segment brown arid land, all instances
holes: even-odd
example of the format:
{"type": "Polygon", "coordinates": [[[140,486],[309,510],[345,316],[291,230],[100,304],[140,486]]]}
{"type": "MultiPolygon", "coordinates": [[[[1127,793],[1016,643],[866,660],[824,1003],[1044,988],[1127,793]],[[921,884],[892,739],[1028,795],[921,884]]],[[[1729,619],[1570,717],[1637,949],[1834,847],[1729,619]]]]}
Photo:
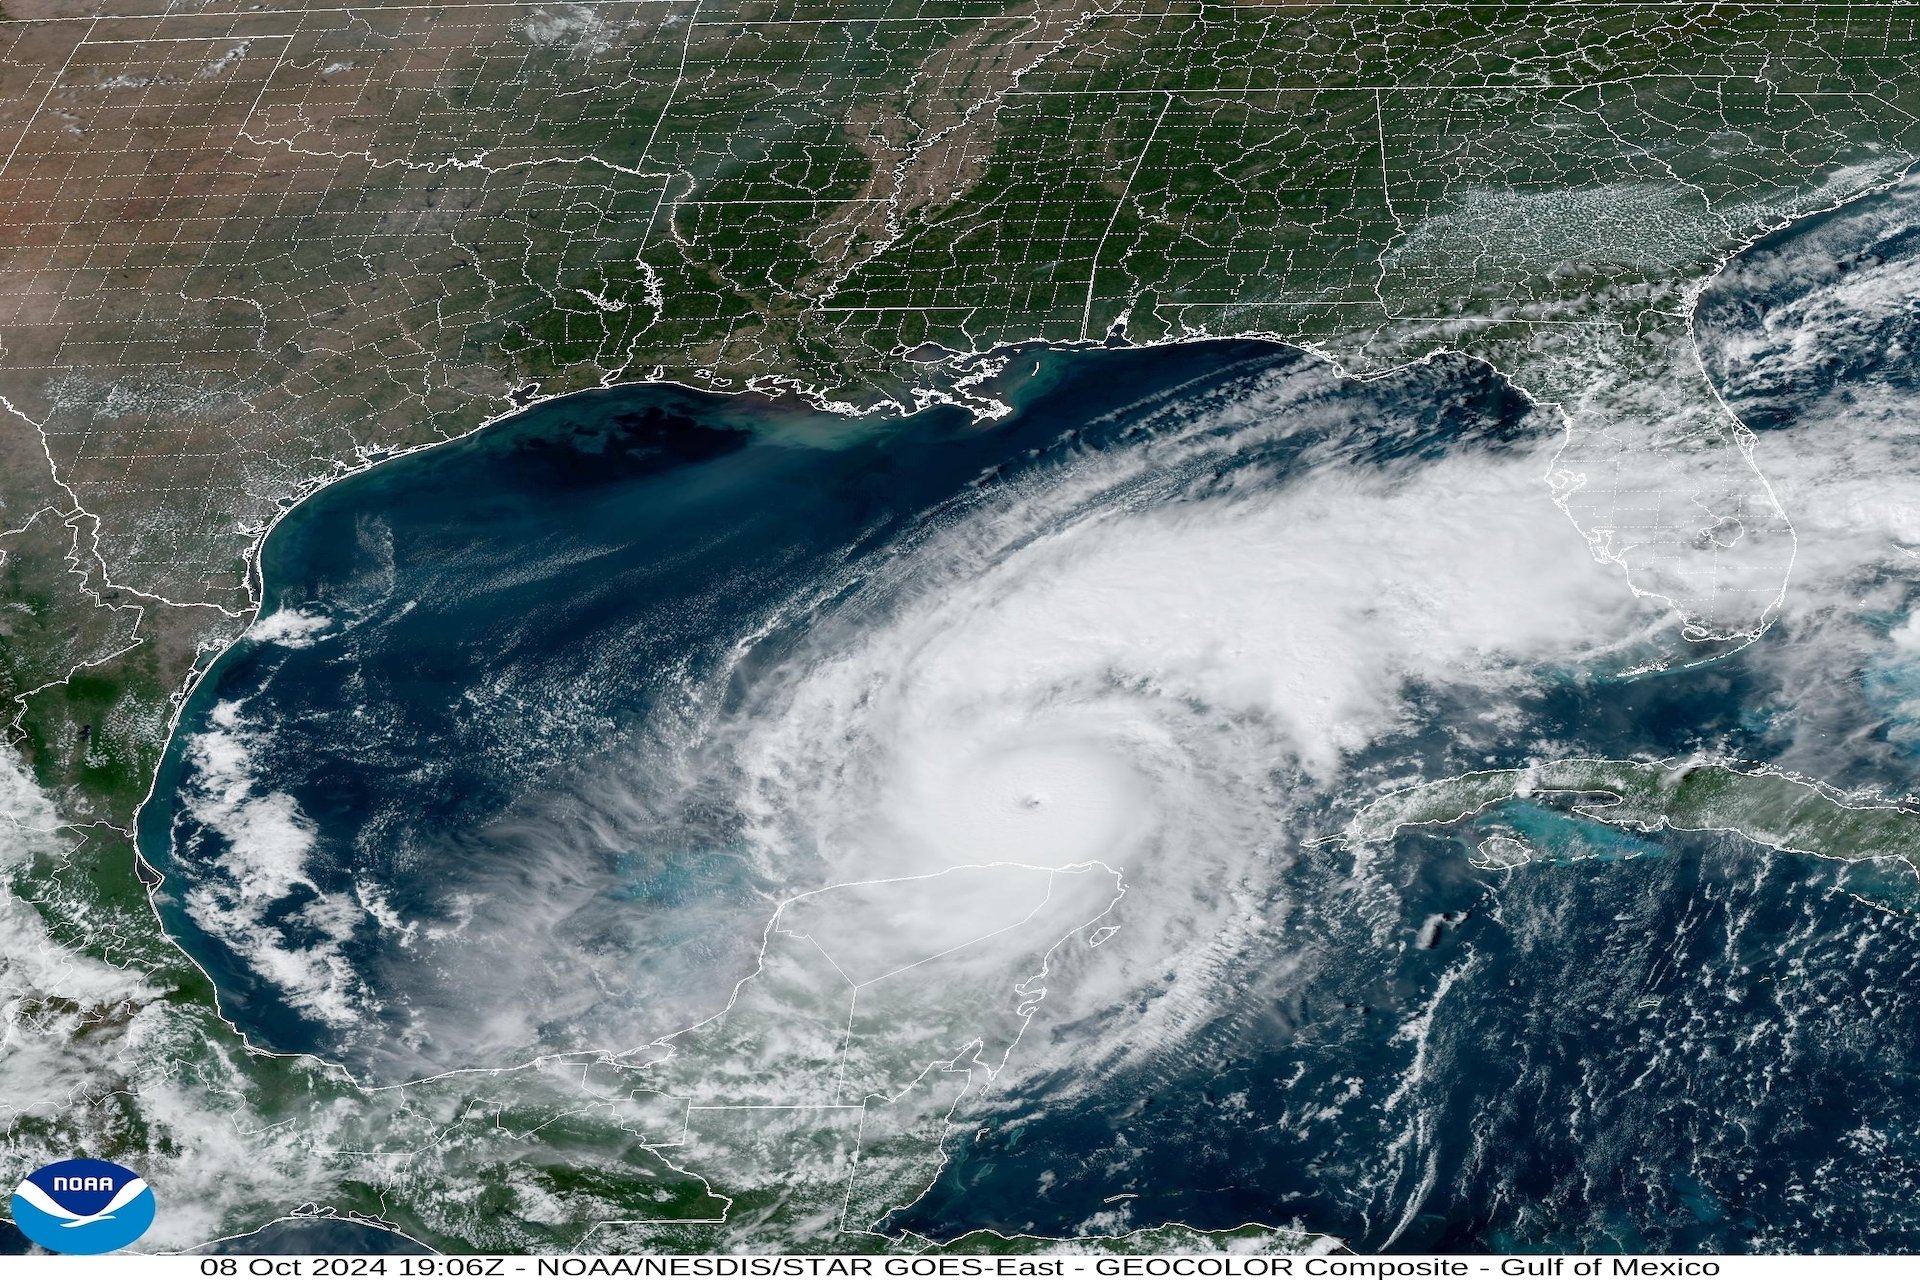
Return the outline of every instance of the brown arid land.
{"type": "Polygon", "coordinates": [[[970,389],[1006,344],[1261,335],[1314,347],[1359,373],[1444,349],[1491,359],[1522,389],[1565,410],[1577,470],[1554,497],[1636,587],[1673,601],[1701,640],[1747,635],[1770,608],[1781,521],[1689,348],[1692,300],[1722,262],[1767,230],[1895,179],[1920,147],[1920,7],[1908,4],[1221,5],[1190,0],[802,4],[801,0],[302,5],[14,0],[0,34],[0,685],[10,737],[67,822],[125,836],[191,675],[246,626],[259,600],[256,551],[271,522],[306,493],[385,457],[463,434],[533,398],[639,379],[799,394],[849,413],[898,412],[941,397],[995,412],[970,389]],[[1658,514],[1705,483],[1717,486],[1716,519],[1747,531],[1736,549],[1658,514]]]}

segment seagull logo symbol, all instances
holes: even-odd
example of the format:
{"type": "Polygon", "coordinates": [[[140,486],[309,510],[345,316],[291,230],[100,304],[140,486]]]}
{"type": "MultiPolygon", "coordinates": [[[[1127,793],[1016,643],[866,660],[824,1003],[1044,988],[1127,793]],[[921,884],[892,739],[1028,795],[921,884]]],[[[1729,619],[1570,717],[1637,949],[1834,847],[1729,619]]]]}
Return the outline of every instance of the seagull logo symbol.
{"type": "Polygon", "coordinates": [[[106,1207],[95,1213],[83,1215],[72,1212],[56,1202],[49,1194],[32,1181],[23,1181],[16,1190],[15,1194],[49,1216],[63,1220],[61,1225],[66,1228],[80,1227],[115,1218],[118,1212],[136,1200],[147,1188],[145,1181],[137,1177],[120,1187],[106,1207]]]}
{"type": "Polygon", "coordinates": [[[133,1244],[153,1226],[157,1207],[153,1190],[138,1172],[108,1161],[79,1158],[56,1161],[37,1169],[16,1185],[10,1202],[15,1227],[32,1242],[55,1253],[92,1255],[113,1252],[133,1244]]]}

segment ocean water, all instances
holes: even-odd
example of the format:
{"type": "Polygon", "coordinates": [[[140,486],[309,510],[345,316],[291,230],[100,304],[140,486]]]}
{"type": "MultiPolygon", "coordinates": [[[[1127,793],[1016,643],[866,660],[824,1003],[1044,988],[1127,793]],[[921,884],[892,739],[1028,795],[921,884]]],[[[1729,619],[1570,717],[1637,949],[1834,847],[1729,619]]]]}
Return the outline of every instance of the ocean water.
{"type": "MultiPolygon", "coordinates": [[[[767,873],[739,848],[741,818],[706,779],[648,753],[686,751],[687,725],[737,693],[709,688],[714,676],[745,686],[754,662],[777,662],[785,628],[801,629],[873,559],[889,557],[983,487],[1085,437],[1104,448],[1165,400],[1304,365],[1305,356],[1252,343],[1029,358],[1006,379],[1021,412],[983,428],[953,409],[866,427],[788,405],[649,387],[618,389],[545,405],[469,439],[387,464],[307,500],[278,526],[263,552],[267,623],[220,660],[191,697],[140,826],[143,853],[170,876],[160,902],[168,926],[218,983],[227,1012],[263,1045],[328,1054],[400,1078],[429,1067],[507,1063],[572,1040],[574,1023],[590,1021],[594,1045],[625,1048],[709,1014],[749,967],[788,872],[767,873]],[[527,1021],[438,1055],[437,1044],[472,1023],[468,981],[485,970],[527,1021]],[[573,780],[615,757],[656,772],[615,796],[579,792],[573,780]],[[728,668],[742,639],[771,628],[739,671],[728,668]]],[[[1474,390],[1508,413],[1513,396],[1484,379],[1474,390]]]]}
{"type": "Polygon", "coordinates": [[[196,1251],[203,1254],[266,1255],[330,1255],[339,1254],[392,1256],[426,1254],[435,1252],[400,1234],[353,1221],[318,1218],[281,1220],[244,1235],[223,1240],[196,1251]]]}
{"type": "Polygon", "coordinates": [[[1911,1249],[1920,1147],[1920,927],[1907,870],[1770,854],[1731,836],[1623,833],[1534,804],[1366,851],[1327,841],[1354,806],[1393,784],[1558,755],[1734,756],[1897,796],[1914,788],[1916,585],[1904,540],[1908,364],[1895,352],[1909,247],[1906,189],[1759,246],[1707,301],[1701,325],[1717,380],[1763,431],[1759,454],[1803,536],[1791,603],[1761,642],[1711,664],[1649,670],[1649,658],[1687,656],[1668,619],[1592,557],[1541,485],[1558,426],[1481,365],[1450,359],[1355,383],[1306,354],[1252,342],[1018,356],[1000,380],[1014,412],[989,424],[940,407],[903,422],[853,424],[789,404],[642,387],[572,398],[334,486],[292,511],[265,546],[263,619],[192,694],[139,830],[169,929],[216,980],[226,1013],[261,1045],[320,1053],[382,1081],[570,1049],[626,1050],[711,1014],[754,964],[764,924],[782,898],[826,884],[989,861],[1106,860],[1128,880],[1111,939],[1067,954],[1000,1081],[965,1105],[937,1183],[888,1222],[941,1238],[981,1227],[1063,1234],[1158,1224],[1300,1223],[1375,1250],[1911,1249]],[[1543,856],[1507,871],[1474,867],[1472,847],[1492,832],[1519,833],[1543,856]],[[1835,313],[1854,318],[1847,342],[1810,347],[1835,313]],[[1846,282],[1823,265],[1845,244],[1861,266],[1846,282]]]}

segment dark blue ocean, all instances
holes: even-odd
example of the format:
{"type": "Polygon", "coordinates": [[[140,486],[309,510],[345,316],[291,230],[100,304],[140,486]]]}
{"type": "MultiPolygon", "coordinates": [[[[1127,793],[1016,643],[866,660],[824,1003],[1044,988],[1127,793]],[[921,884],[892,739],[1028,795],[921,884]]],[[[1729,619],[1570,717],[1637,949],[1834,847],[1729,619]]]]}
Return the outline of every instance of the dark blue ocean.
{"type": "MultiPolygon", "coordinates": [[[[774,868],[754,852],[754,809],[701,754],[706,725],[752,712],[764,678],[819,637],[888,622],[894,597],[868,589],[995,501],[1129,456],[1277,379],[1316,376],[1310,428],[1186,457],[1177,492],[1143,474],[1115,512],[1288,490],[1309,476],[1530,456],[1559,428],[1483,365],[1449,358],[1363,384],[1316,373],[1313,357],[1269,344],[1019,355],[994,387],[1014,409],[993,423],[940,407],[901,421],[851,422],[789,403],[646,386],[575,396],[335,485],[290,511],[263,549],[264,623],[216,662],[187,704],[139,830],[168,929],[215,980],[225,1012],[256,1044],[325,1055],[375,1080],[523,1060],[543,1050],[631,1047],[700,1019],[751,969],[764,920],[821,855],[803,848],[774,868]]],[[[1920,1244],[1920,922],[1909,872],[1767,854],[1731,836],[1620,833],[1547,806],[1515,806],[1459,831],[1408,835],[1365,867],[1342,845],[1309,843],[1384,781],[1519,764],[1542,755],[1715,756],[1779,763],[1889,795],[1915,790],[1904,667],[1883,651],[1914,593],[1882,574],[1857,650],[1829,643],[1836,624],[1794,614],[1752,647],[1710,663],[1632,674],[1635,663],[1567,663],[1499,692],[1426,674],[1402,690],[1408,710],[1345,760],[1348,785],[1310,784],[1306,765],[1274,766],[1275,785],[1297,788],[1300,830],[1256,841],[1265,932],[1239,955],[1233,992],[1187,1024],[1177,1049],[1102,1068],[1095,1088],[1072,1076],[1076,1023],[1042,1012],[1019,1050],[1037,1062],[957,1125],[939,1181],[887,1224],[942,1239],[981,1227],[1047,1233],[1293,1221],[1374,1251],[1905,1251],[1920,1244]],[[1493,831],[1518,832],[1545,856],[1513,871],[1475,869],[1467,854],[1493,831]],[[1811,701],[1802,654],[1824,663],[1811,701]]],[[[1901,315],[1863,324],[1810,387],[1749,377],[1735,349],[1785,307],[1835,283],[1823,266],[1848,244],[1874,269],[1903,261],[1902,193],[1763,243],[1707,297],[1700,323],[1714,372],[1762,437],[1788,437],[1857,383],[1887,397],[1914,380],[1901,315]]]]}

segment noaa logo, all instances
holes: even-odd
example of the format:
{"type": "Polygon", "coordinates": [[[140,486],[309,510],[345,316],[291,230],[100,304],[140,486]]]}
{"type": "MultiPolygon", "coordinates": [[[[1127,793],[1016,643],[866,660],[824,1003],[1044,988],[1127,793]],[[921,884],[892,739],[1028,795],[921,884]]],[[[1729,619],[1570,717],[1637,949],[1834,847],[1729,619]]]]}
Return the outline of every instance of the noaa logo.
{"type": "Polygon", "coordinates": [[[49,1164],[33,1172],[15,1188],[10,1207],[17,1228],[35,1243],[55,1252],[71,1254],[98,1254],[120,1249],[134,1242],[148,1230],[155,1218],[156,1202],[150,1187],[135,1172],[115,1163],[74,1158],[49,1164]]]}

